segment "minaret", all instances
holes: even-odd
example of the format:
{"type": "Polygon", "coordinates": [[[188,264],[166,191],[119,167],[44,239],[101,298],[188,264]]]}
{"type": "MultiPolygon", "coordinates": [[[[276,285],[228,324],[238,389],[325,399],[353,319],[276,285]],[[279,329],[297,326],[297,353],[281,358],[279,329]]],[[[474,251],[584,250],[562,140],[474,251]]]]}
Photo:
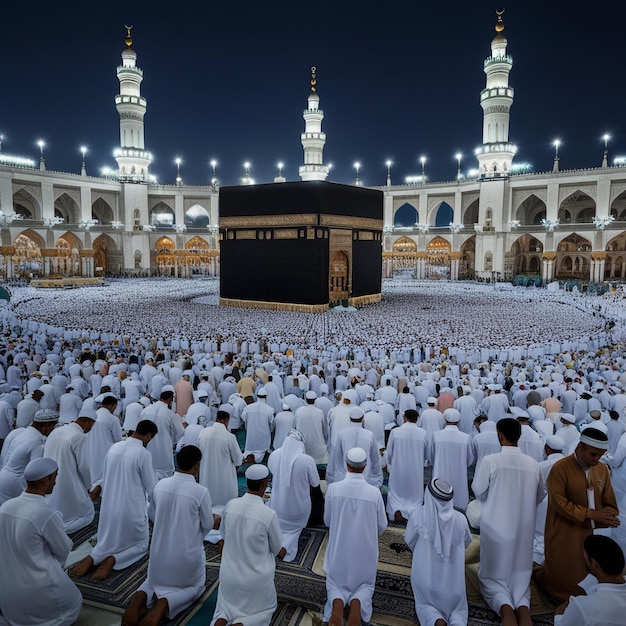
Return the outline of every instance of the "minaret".
{"type": "Polygon", "coordinates": [[[120,117],[120,147],[113,152],[119,167],[119,179],[125,182],[148,183],[148,167],[152,159],[151,154],[144,149],[144,124],[143,119],[146,112],[146,100],[140,95],[140,85],[143,79],[143,71],[136,66],[136,53],[131,47],[132,43],[131,32],[132,26],[126,26],[127,34],[125,41],[127,47],[122,53],[122,65],[117,68],[117,75],[120,85],[120,91],[114,100],[120,117]]]}
{"type": "Polygon", "coordinates": [[[308,107],[303,114],[305,122],[305,132],[301,133],[301,141],[304,151],[304,165],[299,167],[299,175],[303,181],[325,180],[328,174],[328,167],[323,165],[323,150],[326,140],[326,136],[321,129],[321,124],[324,116],[323,111],[319,109],[319,97],[316,92],[316,68],[312,66],[311,91],[308,98],[308,107]]]}
{"type": "Polygon", "coordinates": [[[503,33],[504,25],[502,18],[504,11],[496,11],[497,21],[495,28],[497,33],[491,43],[492,54],[484,62],[484,71],[486,75],[486,88],[480,93],[480,103],[484,113],[483,130],[483,147],[477,150],[477,154],[481,178],[488,178],[508,176],[516,149],[514,145],[509,142],[509,127],[510,109],[513,101],[514,91],[509,85],[509,75],[513,62],[512,56],[506,54],[507,40],[503,33]]]}

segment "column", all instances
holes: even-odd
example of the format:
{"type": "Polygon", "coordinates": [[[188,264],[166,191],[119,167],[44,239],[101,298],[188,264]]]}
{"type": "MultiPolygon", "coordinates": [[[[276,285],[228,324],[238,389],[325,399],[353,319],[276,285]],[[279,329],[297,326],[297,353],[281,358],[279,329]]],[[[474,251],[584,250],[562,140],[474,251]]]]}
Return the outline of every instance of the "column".
{"type": "Polygon", "coordinates": [[[598,283],[604,281],[604,275],[606,259],[607,254],[606,251],[597,251],[591,253],[591,257],[595,272],[594,271],[593,277],[594,275],[593,281],[598,283]]]}
{"type": "Polygon", "coordinates": [[[554,278],[554,262],[556,258],[556,252],[549,251],[543,253],[543,273],[542,277],[545,282],[551,282],[554,278]]]}

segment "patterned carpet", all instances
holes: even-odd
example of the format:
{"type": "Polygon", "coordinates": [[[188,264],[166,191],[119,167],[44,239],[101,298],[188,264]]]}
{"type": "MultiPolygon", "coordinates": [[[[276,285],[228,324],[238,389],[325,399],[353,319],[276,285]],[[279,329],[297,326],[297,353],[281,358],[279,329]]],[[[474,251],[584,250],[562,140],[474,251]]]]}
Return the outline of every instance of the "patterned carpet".
{"type": "MultiPolygon", "coordinates": [[[[276,577],[279,605],[272,621],[273,626],[321,625],[321,614],[326,599],[325,578],[323,560],[327,542],[327,531],[323,528],[313,528],[302,531],[298,553],[293,563],[277,563],[276,577]]],[[[379,543],[379,565],[373,602],[374,612],[371,623],[383,626],[405,626],[417,624],[410,581],[410,571],[412,554],[403,541],[404,529],[391,525],[383,534],[379,543]]],[[[87,578],[74,579],[83,594],[86,604],[121,613],[147,574],[147,555],[133,566],[113,573],[107,580],[96,583],[87,578]]],[[[186,611],[169,622],[167,626],[206,626],[212,616],[216,598],[220,559],[216,546],[206,542],[205,549],[207,568],[207,588],[201,599],[186,611]]],[[[466,579],[469,608],[469,625],[481,626],[499,624],[500,620],[486,605],[481,597],[477,578],[479,547],[479,541],[476,537],[466,552],[466,579]]],[[[552,624],[553,608],[534,588],[531,602],[534,625],[545,626],[552,624]]],[[[83,539],[90,531],[84,531],[83,539]]]]}

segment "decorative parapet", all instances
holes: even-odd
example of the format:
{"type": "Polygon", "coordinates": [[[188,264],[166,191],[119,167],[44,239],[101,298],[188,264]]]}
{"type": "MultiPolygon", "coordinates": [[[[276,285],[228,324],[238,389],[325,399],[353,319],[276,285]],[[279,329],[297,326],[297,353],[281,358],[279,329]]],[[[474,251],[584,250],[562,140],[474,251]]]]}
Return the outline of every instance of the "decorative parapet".
{"type": "Polygon", "coordinates": [[[548,261],[553,261],[556,259],[557,253],[553,251],[549,251],[547,252],[543,252],[543,259],[547,260],[548,261]]]}
{"type": "Polygon", "coordinates": [[[606,259],[607,253],[606,251],[593,251],[595,252],[591,252],[591,259],[595,261],[602,261],[606,259]]]}

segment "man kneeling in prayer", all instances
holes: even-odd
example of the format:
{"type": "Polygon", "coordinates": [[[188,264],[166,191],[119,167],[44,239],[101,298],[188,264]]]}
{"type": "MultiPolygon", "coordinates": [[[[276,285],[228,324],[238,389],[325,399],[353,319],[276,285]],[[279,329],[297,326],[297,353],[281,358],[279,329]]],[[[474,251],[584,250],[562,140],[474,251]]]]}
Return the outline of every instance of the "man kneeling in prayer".
{"type": "Polygon", "coordinates": [[[154,526],[146,581],[140,586],[122,620],[122,626],[157,626],[165,616],[172,619],[197,599],[204,591],[206,579],[205,556],[203,548],[203,538],[211,529],[219,527],[220,517],[212,515],[212,506],[209,491],[195,480],[199,470],[202,453],[196,446],[190,445],[181,449],[176,456],[177,470],[173,476],[162,480],[155,486],[151,503],[154,509],[154,526]]]}

